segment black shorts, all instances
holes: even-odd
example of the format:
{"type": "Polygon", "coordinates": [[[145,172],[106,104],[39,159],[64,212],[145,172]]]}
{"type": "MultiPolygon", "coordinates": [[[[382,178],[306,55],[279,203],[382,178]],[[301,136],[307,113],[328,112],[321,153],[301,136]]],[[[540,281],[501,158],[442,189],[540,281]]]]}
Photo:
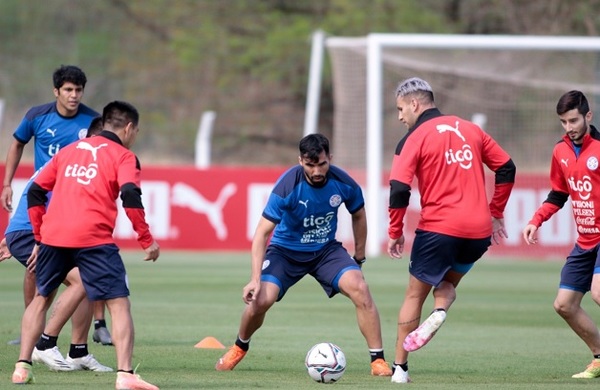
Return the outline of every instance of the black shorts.
{"type": "Polygon", "coordinates": [[[60,286],[68,273],[73,267],[78,267],[87,297],[93,301],[110,299],[129,296],[128,283],[126,272],[118,247],[114,244],[108,244],[85,248],[64,248],[41,244],[36,265],[36,282],[39,293],[43,296],[47,296],[60,286]]]}
{"type": "Polygon", "coordinates": [[[360,270],[359,266],[340,243],[336,241],[328,245],[319,252],[300,252],[291,250],[274,245],[270,245],[266,252],[262,268],[261,281],[273,283],[279,287],[278,302],[286,294],[287,290],[308,274],[314,277],[320,284],[330,298],[339,292],[338,281],[347,270],[360,270]]]}
{"type": "Polygon", "coordinates": [[[590,290],[593,276],[596,273],[600,273],[599,245],[587,250],[582,249],[579,245],[575,244],[574,248],[568,256],[564,265],[561,271],[561,276],[559,288],[568,289],[585,293],[590,290]]]}
{"type": "Polygon", "coordinates": [[[452,269],[457,272],[465,274],[470,270],[475,262],[481,258],[491,244],[491,237],[480,239],[475,239],[461,238],[438,233],[417,230],[412,248],[409,266],[409,273],[421,281],[435,287],[439,285],[443,280],[447,272],[452,269]]]}
{"type": "Polygon", "coordinates": [[[20,262],[23,266],[27,267],[27,261],[31,255],[32,252],[35,245],[35,239],[32,230],[20,230],[7,233],[5,237],[8,249],[13,257],[20,262]]]}

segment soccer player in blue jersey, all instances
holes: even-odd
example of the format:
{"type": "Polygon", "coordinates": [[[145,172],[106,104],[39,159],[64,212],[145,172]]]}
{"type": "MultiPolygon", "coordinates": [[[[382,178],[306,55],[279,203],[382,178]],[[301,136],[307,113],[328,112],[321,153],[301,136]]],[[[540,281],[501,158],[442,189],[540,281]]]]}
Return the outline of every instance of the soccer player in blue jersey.
{"type": "Polygon", "coordinates": [[[12,181],[22,156],[25,145],[34,137],[34,167],[37,172],[60,148],[86,137],[88,126],[94,118],[101,115],[81,102],[87,80],[85,73],[78,67],[71,65],[63,65],[53,72],[53,80],[55,101],[31,108],[13,134],[14,139],[7,154],[2,193],[0,199],[3,209],[12,212],[12,181]]]}
{"type": "Polygon", "coordinates": [[[361,270],[361,266],[365,259],[367,224],[362,189],[343,169],[330,165],[329,140],[321,134],[310,134],[299,142],[299,165],[288,169],[276,182],[255,232],[252,243],[251,276],[250,282],[243,288],[242,300],[247,304],[243,312],[236,343],[220,358],[215,367],[218,371],[232,370],[243,358],[249,349],[250,338],[262,325],[267,312],[276,301],[280,301],[291,287],[308,274],[316,279],[330,298],[340,292],[349,298],[355,306],[359,329],[365,338],[371,355],[371,376],[391,376],[392,372],[384,358],[379,314],[361,270]],[[336,238],[338,209],[343,203],[352,216],[354,240],[354,256],[350,255],[336,238]]]}
{"type": "MultiPolygon", "coordinates": [[[[53,312],[33,353],[33,360],[47,365],[50,369],[58,371],[88,370],[106,372],[113,371],[110,367],[103,366],[88,352],[87,341],[91,320],[91,303],[87,300],[82,301],[72,316],[72,336],[70,350],[66,359],[62,355],[58,349],[57,344],[58,335],[69,317],[62,314],[67,307],[58,303],[64,299],[61,293],[53,312]]],[[[0,261],[13,256],[27,268],[24,280],[24,292],[25,308],[33,300],[35,289],[35,262],[29,262],[35,243],[32,226],[27,212],[27,192],[31,184],[37,175],[44,167],[40,167],[34,174],[27,183],[13,215],[10,220],[0,247],[0,261]]],[[[64,282],[67,286],[82,285],[82,281],[76,268],[67,277],[64,282]]],[[[101,117],[97,117],[90,123],[88,135],[91,136],[99,133],[102,129],[101,117]]],[[[70,290],[68,286],[62,293],[68,296],[70,290]]]]}

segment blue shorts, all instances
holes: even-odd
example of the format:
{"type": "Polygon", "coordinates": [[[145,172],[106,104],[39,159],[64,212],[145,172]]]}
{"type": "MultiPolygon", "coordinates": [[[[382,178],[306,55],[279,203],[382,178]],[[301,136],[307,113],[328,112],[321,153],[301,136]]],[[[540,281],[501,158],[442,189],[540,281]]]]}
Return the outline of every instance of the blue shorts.
{"type": "Polygon", "coordinates": [[[582,249],[579,245],[575,244],[574,248],[568,256],[561,272],[561,276],[559,288],[568,289],[585,293],[590,290],[593,276],[596,273],[600,273],[600,269],[599,246],[586,250],[582,249]]]}
{"type": "Polygon", "coordinates": [[[27,267],[27,261],[31,255],[32,252],[35,245],[35,239],[32,230],[20,230],[7,233],[5,237],[8,249],[14,258],[20,262],[23,266],[27,267]]]}
{"type": "Polygon", "coordinates": [[[480,239],[475,239],[461,238],[438,233],[424,231],[417,229],[411,252],[411,258],[409,266],[409,273],[421,281],[436,287],[442,282],[447,272],[451,270],[460,273],[465,274],[471,269],[475,262],[481,258],[491,244],[491,237],[480,239]]]}
{"type": "Polygon", "coordinates": [[[338,281],[347,270],[360,270],[360,268],[348,253],[341,243],[334,241],[318,252],[298,252],[274,245],[268,246],[262,268],[261,281],[274,283],[279,287],[278,302],[286,295],[287,290],[308,274],[316,279],[330,298],[339,292],[338,281]]]}
{"type": "Polygon", "coordinates": [[[39,293],[43,296],[47,296],[60,286],[68,273],[73,267],[78,267],[87,296],[91,301],[112,299],[129,296],[128,281],[125,268],[117,246],[113,244],[109,244],[86,248],[65,248],[46,245],[41,243],[36,266],[36,282],[39,293]]]}

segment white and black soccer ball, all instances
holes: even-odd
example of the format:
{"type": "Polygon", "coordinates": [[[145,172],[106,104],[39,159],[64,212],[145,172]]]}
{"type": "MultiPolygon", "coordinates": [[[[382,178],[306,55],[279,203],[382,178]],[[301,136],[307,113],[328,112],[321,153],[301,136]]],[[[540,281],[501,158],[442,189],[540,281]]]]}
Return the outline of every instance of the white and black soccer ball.
{"type": "Polygon", "coordinates": [[[338,346],[332,343],[324,342],[315,345],[309,350],[306,356],[305,363],[309,376],[314,380],[321,383],[333,383],[338,381],[342,376],[346,368],[346,359],[344,354],[338,346]]]}

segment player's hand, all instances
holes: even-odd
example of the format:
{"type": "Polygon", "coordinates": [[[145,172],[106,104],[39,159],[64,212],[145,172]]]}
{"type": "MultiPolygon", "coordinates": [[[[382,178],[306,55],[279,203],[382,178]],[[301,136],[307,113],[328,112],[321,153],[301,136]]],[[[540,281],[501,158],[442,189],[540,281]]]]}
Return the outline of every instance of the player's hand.
{"type": "Polygon", "coordinates": [[[153,243],[148,247],[144,249],[146,255],[143,260],[146,261],[153,261],[153,262],[157,260],[160,254],[160,248],[157,242],[153,240],[153,243]]]}
{"type": "Polygon", "coordinates": [[[257,281],[251,280],[243,289],[242,298],[244,302],[244,303],[249,304],[256,299],[256,297],[260,291],[261,285],[260,281],[261,280],[257,281]]]}
{"type": "Polygon", "coordinates": [[[503,218],[496,218],[492,217],[492,225],[493,229],[492,236],[492,244],[496,244],[496,245],[500,244],[500,238],[508,238],[507,232],[506,232],[503,218]]]}
{"type": "Polygon", "coordinates": [[[396,239],[390,238],[388,242],[388,246],[387,250],[390,257],[399,259],[402,258],[402,254],[404,247],[405,239],[403,235],[402,236],[396,239]]]}
{"type": "Polygon", "coordinates": [[[538,228],[535,225],[529,224],[524,228],[523,233],[523,237],[526,242],[529,245],[538,243],[537,242],[537,237],[536,233],[538,228]]]}
{"type": "Polygon", "coordinates": [[[7,247],[6,238],[3,238],[0,242],[0,262],[6,259],[8,259],[13,256],[12,255],[7,247]]]}
{"type": "Polygon", "coordinates": [[[36,266],[39,249],[39,244],[35,244],[32,250],[32,252],[26,263],[28,272],[35,273],[35,268],[36,266]]]}
{"type": "Polygon", "coordinates": [[[13,192],[11,186],[3,186],[2,193],[0,198],[0,202],[5,210],[9,212],[12,212],[12,200],[13,192]]]}

